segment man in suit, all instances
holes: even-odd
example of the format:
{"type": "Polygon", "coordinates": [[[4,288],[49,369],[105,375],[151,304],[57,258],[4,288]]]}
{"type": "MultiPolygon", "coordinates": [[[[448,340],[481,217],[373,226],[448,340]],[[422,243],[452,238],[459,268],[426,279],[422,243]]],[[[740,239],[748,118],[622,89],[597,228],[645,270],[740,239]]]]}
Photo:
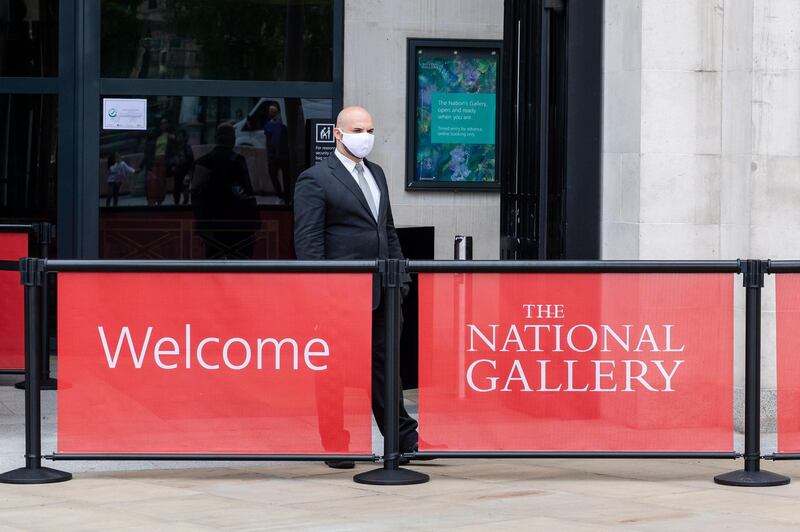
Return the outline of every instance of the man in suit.
{"type": "MultiPolygon", "coordinates": [[[[334,131],[336,149],[333,155],[302,173],[297,180],[294,197],[295,249],[298,260],[354,260],[395,258],[402,259],[403,255],[393,221],[385,175],[381,167],[364,158],[371,152],[374,141],[374,130],[372,118],[364,108],[354,106],[345,108],[339,113],[334,131]]],[[[385,325],[385,306],[382,299],[377,277],[373,286],[372,354],[372,410],[382,434],[384,429],[384,373],[386,346],[385,325]]],[[[416,451],[418,441],[417,422],[407,414],[401,395],[399,399],[400,421],[400,448],[402,452],[416,451]]],[[[328,466],[336,468],[353,468],[353,461],[327,461],[328,466]]],[[[405,278],[402,293],[407,295],[410,278],[405,278]]]]}

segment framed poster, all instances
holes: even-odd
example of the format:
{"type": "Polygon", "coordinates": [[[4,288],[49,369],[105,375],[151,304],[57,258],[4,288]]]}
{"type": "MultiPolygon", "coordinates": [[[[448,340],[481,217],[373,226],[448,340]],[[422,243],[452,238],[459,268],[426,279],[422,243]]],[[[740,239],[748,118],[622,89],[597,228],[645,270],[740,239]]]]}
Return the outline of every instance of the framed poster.
{"type": "Polygon", "coordinates": [[[498,96],[501,92],[500,79],[502,41],[479,40],[423,39],[408,39],[407,96],[406,190],[499,190],[499,159],[498,140],[501,111],[498,104],[498,96]]]}

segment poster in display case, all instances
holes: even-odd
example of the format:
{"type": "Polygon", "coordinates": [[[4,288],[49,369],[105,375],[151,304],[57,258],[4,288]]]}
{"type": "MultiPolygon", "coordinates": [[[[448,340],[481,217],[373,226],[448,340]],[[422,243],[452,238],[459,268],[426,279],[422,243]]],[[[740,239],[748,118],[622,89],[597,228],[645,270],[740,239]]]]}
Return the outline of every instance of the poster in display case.
{"type": "Polygon", "coordinates": [[[502,41],[438,39],[434,40],[408,39],[407,101],[407,189],[478,190],[499,190],[499,156],[498,143],[500,112],[499,99],[502,41]]]}

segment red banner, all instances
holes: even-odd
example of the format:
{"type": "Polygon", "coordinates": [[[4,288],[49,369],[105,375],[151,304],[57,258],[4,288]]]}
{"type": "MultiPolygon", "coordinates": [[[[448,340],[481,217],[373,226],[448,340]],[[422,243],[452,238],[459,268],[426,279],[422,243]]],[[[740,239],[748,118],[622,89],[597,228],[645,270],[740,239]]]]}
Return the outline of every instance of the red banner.
{"type": "Polygon", "coordinates": [[[58,281],[59,356],[58,447],[60,453],[371,454],[371,274],[195,273],[60,273],[58,281]]]}
{"type": "MultiPolygon", "coordinates": [[[[24,370],[24,295],[19,272],[0,271],[0,370],[24,370]]],[[[0,260],[19,261],[20,258],[28,255],[28,233],[0,233],[0,260]]]]}
{"type": "Polygon", "coordinates": [[[420,274],[420,374],[419,407],[420,451],[601,451],[730,452],[733,448],[733,274],[420,274]]]}
{"type": "Polygon", "coordinates": [[[777,394],[777,451],[781,453],[800,453],[800,355],[800,333],[800,274],[777,274],[776,279],[776,347],[777,394]]]}

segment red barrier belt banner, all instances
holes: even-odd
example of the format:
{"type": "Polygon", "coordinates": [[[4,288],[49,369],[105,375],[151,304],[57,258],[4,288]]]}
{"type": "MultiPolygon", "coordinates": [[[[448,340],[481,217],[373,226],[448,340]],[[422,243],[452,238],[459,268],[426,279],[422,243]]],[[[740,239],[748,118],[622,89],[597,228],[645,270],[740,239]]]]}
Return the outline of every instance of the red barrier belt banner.
{"type": "Polygon", "coordinates": [[[420,381],[419,397],[420,451],[530,451],[731,452],[733,448],[733,274],[420,274],[420,381]]]}
{"type": "Polygon", "coordinates": [[[782,453],[800,453],[800,274],[777,274],[776,279],[776,347],[777,395],[777,452],[782,453]]]}
{"type": "Polygon", "coordinates": [[[59,358],[58,447],[59,453],[156,454],[371,454],[371,306],[372,274],[208,273],[60,273],[58,279],[59,358]]]}
{"type": "MultiPolygon", "coordinates": [[[[0,271],[0,370],[24,370],[24,294],[19,272],[0,271]]],[[[16,261],[28,255],[28,233],[0,233],[0,260],[7,260],[16,261]]]]}

